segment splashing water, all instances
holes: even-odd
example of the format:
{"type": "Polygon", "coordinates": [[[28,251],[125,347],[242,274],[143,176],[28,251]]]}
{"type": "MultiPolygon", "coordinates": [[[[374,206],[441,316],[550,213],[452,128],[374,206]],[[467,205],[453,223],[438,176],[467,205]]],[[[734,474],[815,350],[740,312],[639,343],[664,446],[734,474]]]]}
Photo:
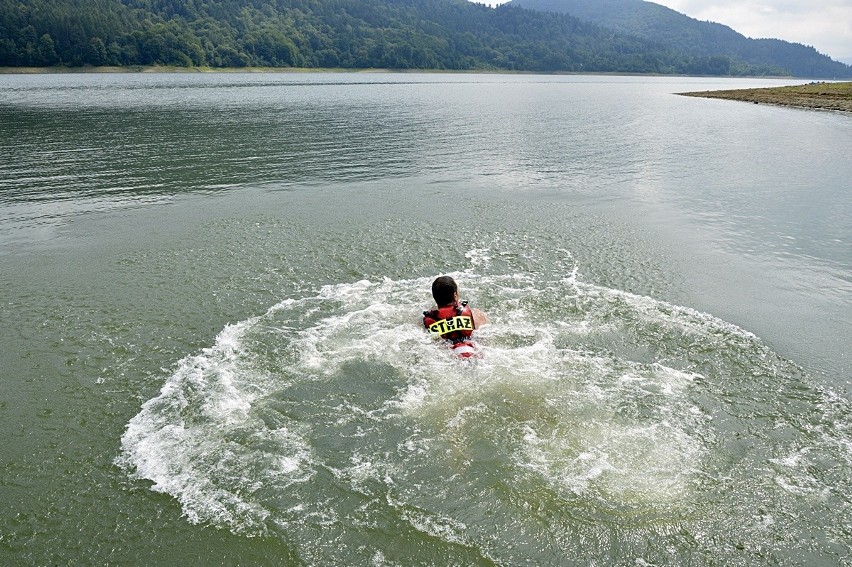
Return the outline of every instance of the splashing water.
{"type": "Polygon", "coordinates": [[[848,402],[817,389],[797,366],[776,356],[752,334],[704,313],[580,281],[575,266],[555,267],[565,275],[529,272],[483,275],[496,252],[476,248],[467,254],[472,268],[452,275],[493,321],[477,333],[485,355],[474,362],[458,359],[421,329],[418,314],[428,306],[429,279],[362,281],[327,286],[312,295],[284,300],[262,315],[224,328],[213,346],[181,361],[157,397],[147,402],[128,426],[119,463],[134,477],[153,481],[153,489],[178,498],[188,519],[252,536],[281,537],[292,543],[306,564],[449,564],[526,564],[611,562],[615,546],[622,560],[633,562],[715,560],[726,563],[777,562],[832,550],[841,556],[849,541],[850,435],[848,402]],[[807,536],[821,513],[838,518],[814,544],[789,545],[807,536]],[[802,501],[807,501],[813,517],[804,517],[802,501]]]}

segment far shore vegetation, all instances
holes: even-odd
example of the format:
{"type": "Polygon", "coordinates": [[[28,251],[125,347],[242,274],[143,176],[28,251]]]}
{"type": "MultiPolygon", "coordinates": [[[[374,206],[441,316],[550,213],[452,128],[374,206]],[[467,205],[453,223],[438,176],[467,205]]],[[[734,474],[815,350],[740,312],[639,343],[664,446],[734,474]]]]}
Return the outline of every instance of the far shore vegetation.
{"type": "MultiPolygon", "coordinates": [[[[532,71],[483,68],[461,69],[408,68],[352,67],[284,67],[262,66],[230,67],[160,65],[150,65],[68,66],[62,65],[35,67],[0,66],[0,74],[87,74],[184,73],[188,74],[205,73],[291,73],[295,74],[306,73],[354,73],[445,74],[496,74],[519,75],[573,75],[596,76],[655,76],[718,77],[718,75],[696,74],[682,74],[604,71],[532,71]]],[[[792,79],[787,75],[747,75],[736,78],[773,79],[792,79]]]]}
{"type": "Polygon", "coordinates": [[[852,82],[813,82],[804,85],[763,88],[724,90],[679,93],[686,96],[724,99],[762,104],[768,104],[808,109],[852,112],[852,82]]]}
{"type": "Polygon", "coordinates": [[[757,42],[746,50],[696,51],[617,31],[564,14],[537,12],[504,4],[494,8],[464,0],[223,0],[188,1],[140,0],[40,0],[36,1],[0,0],[0,67],[50,67],[66,73],[77,67],[85,71],[167,69],[174,67],[190,70],[268,69],[366,69],[554,73],[602,73],[731,76],[793,76],[840,79],[852,78],[852,67],[834,61],[809,47],[757,42]]]}
{"type": "Polygon", "coordinates": [[[267,66],[247,67],[178,66],[172,65],[162,65],[94,66],[90,65],[78,66],[68,66],[58,65],[45,67],[22,67],[0,66],[0,74],[84,74],[88,73],[97,74],[126,73],[217,73],[368,73],[391,72],[434,72],[434,70],[417,70],[370,68],[319,68],[297,67],[271,67],[267,66]]]}

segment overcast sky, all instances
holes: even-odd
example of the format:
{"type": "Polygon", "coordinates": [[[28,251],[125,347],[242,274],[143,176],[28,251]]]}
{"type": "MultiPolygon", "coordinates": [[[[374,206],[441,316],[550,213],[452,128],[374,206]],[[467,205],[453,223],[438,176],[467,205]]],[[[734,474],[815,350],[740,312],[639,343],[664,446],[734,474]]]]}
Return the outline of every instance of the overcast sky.
{"type": "MultiPolygon", "coordinates": [[[[724,24],[749,37],[755,38],[770,37],[809,45],[837,60],[852,64],[852,0],[653,0],[658,3],[700,20],[707,20],[724,24]]],[[[501,0],[488,0],[491,5],[502,3],[501,0]]]]}
{"type": "Polygon", "coordinates": [[[717,22],[727,25],[746,36],[754,38],[773,37],[812,46],[835,59],[852,61],[852,0],[654,0],[656,2],[697,19],[717,22]]]}

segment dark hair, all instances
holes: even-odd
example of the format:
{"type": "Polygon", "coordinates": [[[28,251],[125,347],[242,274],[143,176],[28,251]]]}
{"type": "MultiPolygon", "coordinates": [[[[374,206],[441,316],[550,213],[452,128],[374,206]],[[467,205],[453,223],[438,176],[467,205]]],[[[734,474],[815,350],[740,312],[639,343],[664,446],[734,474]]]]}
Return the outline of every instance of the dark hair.
{"type": "Polygon", "coordinates": [[[455,301],[455,295],[458,291],[458,287],[454,279],[448,276],[440,276],[433,281],[432,288],[432,294],[436,304],[440,307],[453,304],[455,301]]]}

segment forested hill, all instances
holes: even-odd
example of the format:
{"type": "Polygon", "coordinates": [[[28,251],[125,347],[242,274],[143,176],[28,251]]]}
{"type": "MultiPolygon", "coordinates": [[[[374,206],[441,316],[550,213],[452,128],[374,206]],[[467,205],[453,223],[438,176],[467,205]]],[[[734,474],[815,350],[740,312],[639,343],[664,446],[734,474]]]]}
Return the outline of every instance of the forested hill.
{"type": "Polygon", "coordinates": [[[193,67],[243,67],[252,66],[321,68],[474,69],[549,72],[604,72],[751,75],[791,73],[772,60],[749,62],[734,54],[721,56],[677,49],[658,41],[620,32],[567,15],[533,11],[510,5],[493,8],[458,0],[0,0],[0,66],[165,65],[193,67]]]}
{"type": "Polygon", "coordinates": [[[672,51],[698,57],[722,56],[732,61],[744,61],[756,66],[775,65],[784,68],[791,74],[799,77],[844,78],[852,77],[852,66],[833,60],[810,47],[777,39],[750,39],[722,24],[697,20],[658,4],[642,0],[511,0],[511,5],[543,12],[568,14],[601,25],[619,33],[623,33],[659,42],[672,51]]]}

